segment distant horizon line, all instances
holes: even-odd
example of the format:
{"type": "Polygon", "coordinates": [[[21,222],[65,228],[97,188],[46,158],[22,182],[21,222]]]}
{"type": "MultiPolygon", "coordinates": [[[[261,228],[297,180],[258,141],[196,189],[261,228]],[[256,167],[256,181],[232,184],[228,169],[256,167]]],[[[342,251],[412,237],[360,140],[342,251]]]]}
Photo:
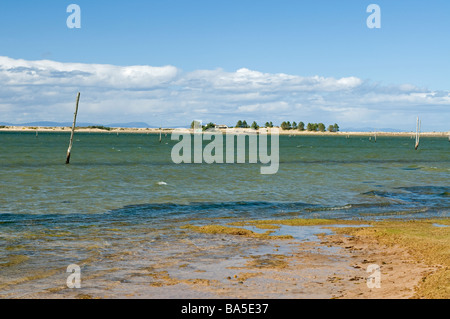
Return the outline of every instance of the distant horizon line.
{"type": "MultiPolygon", "coordinates": [[[[128,128],[132,129],[145,128],[161,128],[165,129],[184,128],[190,128],[189,124],[182,126],[166,127],[151,125],[145,122],[131,121],[132,122],[113,123],[109,123],[105,124],[93,122],[78,122],[75,127],[100,126],[115,128],[128,128]]],[[[39,121],[34,122],[18,123],[0,122],[0,126],[6,126],[27,127],[31,126],[44,127],[72,127],[72,122],[39,121]]],[[[342,127],[339,131],[350,132],[412,132],[411,131],[399,129],[389,128],[360,127],[342,127]]],[[[234,125],[229,125],[228,128],[234,128],[234,125]]],[[[435,132],[448,132],[446,131],[432,131],[435,132]]],[[[280,127],[281,125],[276,125],[273,127],[280,127]]]]}
{"type": "MultiPolygon", "coordinates": [[[[101,127],[113,129],[113,130],[132,131],[155,130],[157,131],[162,130],[191,129],[190,126],[167,127],[151,126],[138,127],[128,126],[114,126],[111,124],[105,125],[101,124],[83,123],[76,124],[76,129],[82,129],[88,131],[96,130],[101,131],[109,131],[105,129],[102,130],[101,127]]],[[[397,130],[386,128],[382,129],[364,128],[345,128],[341,129],[337,132],[327,132],[313,131],[293,129],[285,130],[278,126],[274,126],[274,128],[278,128],[283,132],[287,133],[289,132],[308,133],[315,134],[313,133],[341,134],[346,133],[367,134],[367,133],[396,134],[415,133],[415,131],[397,130]]],[[[62,122],[35,122],[19,124],[15,124],[3,122],[0,122],[0,130],[8,129],[14,131],[16,128],[21,130],[25,129],[29,130],[50,129],[54,128],[64,129],[71,129],[72,125],[62,122]],[[38,125],[38,123],[55,123],[51,125],[38,125]]],[[[450,134],[450,131],[423,131],[422,134],[450,134]]],[[[248,130],[253,130],[250,128],[238,128],[231,126],[227,129],[248,130]]],[[[142,122],[129,122],[120,124],[131,124],[136,123],[147,124],[142,122]]],[[[265,127],[259,127],[263,129],[265,127]]]]}

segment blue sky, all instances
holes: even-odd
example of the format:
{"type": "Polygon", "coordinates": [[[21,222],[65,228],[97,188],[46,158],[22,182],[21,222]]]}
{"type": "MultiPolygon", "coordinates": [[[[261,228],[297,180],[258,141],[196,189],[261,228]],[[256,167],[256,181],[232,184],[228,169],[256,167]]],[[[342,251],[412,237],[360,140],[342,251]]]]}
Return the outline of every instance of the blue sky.
{"type": "MultiPolygon", "coordinates": [[[[286,118],[318,121],[322,118],[331,121],[346,120],[343,116],[333,117],[330,110],[324,110],[313,105],[306,111],[308,102],[317,95],[326,99],[329,108],[333,100],[348,112],[367,96],[367,91],[376,87],[375,94],[384,95],[401,87],[401,95],[406,85],[413,87],[409,94],[432,94],[446,97],[450,89],[450,40],[450,1],[371,1],[349,0],[335,1],[241,0],[177,1],[173,0],[155,1],[55,1],[19,1],[3,0],[0,4],[0,56],[16,60],[34,61],[43,59],[64,63],[105,64],[124,67],[138,65],[158,67],[173,66],[184,80],[170,83],[168,91],[179,85],[193,86],[185,81],[199,70],[220,70],[230,76],[240,69],[255,71],[273,80],[271,76],[280,73],[304,78],[321,77],[326,79],[357,78],[362,81],[356,90],[344,98],[336,91],[331,97],[328,91],[319,90],[307,99],[279,101],[303,106],[275,115],[270,111],[278,107],[256,107],[267,102],[256,99],[250,102],[232,98],[226,103],[236,102],[236,109],[221,107],[219,111],[210,106],[207,113],[193,111],[192,117],[201,116],[206,121],[234,122],[236,118],[254,117],[261,121],[286,118]],[[367,5],[375,3],[381,7],[381,29],[370,29],[366,27],[367,5]],[[81,29],[68,29],[66,7],[73,2],[81,7],[81,29]],[[228,110],[224,116],[222,109],[228,110]]],[[[378,109],[383,115],[375,119],[365,111],[346,122],[344,126],[357,127],[365,126],[380,127],[392,126],[404,118],[408,123],[402,129],[414,127],[410,120],[419,114],[431,122],[439,120],[438,129],[448,131],[449,105],[445,99],[437,101],[413,101],[412,106],[402,102],[401,110],[396,109],[392,98],[387,98],[393,108],[390,115],[399,116],[389,124],[388,108],[378,109]]],[[[13,102],[0,92],[0,103],[5,105],[0,111],[0,116],[11,121],[25,120],[29,117],[37,118],[31,109],[24,110],[22,105],[10,106],[13,102]]],[[[215,104],[225,98],[222,91],[213,98],[214,92],[207,92],[203,100],[200,94],[191,101],[215,104]]],[[[125,114],[120,117],[132,121],[139,118],[151,124],[153,108],[146,108],[148,113],[125,114]]],[[[159,122],[167,120],[169,125],[182,125],[181,120],[171,120],[161,112],[157,117],[159,122]]],[[[36,83],[27,82],[29,93],[38,91],[36,83]]],[[[69,108],[63,110],[55,120],[62,120],[69,108]]],[[[100,113],[89,113],[90,118],[100,117],[100,113]]],[[[157,100],[156,94],[145,100],[157,100]]],[[[42,114],[38,114],[40,119],[49,118],[42,114]]],[[[130,96],[132,104],[136,96],[130,96]]],[[[116,116],[121,116],[118,108],[116,116]]],[[[116,91],[124,88],[114,87],[116,91]]]]}

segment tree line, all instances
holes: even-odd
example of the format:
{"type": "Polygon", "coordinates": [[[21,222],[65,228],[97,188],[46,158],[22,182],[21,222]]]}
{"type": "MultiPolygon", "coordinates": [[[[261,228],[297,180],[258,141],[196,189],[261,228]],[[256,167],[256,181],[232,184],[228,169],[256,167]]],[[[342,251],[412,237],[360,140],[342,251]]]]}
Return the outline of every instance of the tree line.
{"type": "MultiPolygon", "coordinates": [[[[308,123],[305,127],[305,123],[301,121],[297,124],[294,120],[292,123],[289,121],[283,121],[279,127],[283,130],[314,131],[325,132],[327,127],[322,123],[308,123]]],[[[250,127],[247,123],[248,122],[239,120],[235,127],[238,128],[249,128],[258,129],[260,126],[254,121],[250,127]]],[[[328,126],[327,130],[330,132],[339,132],[339,125],[335,123],[335,124],[328,126]]],[[[264,127],[269,128],[275,127],[272,122],[266,122],[264,127]]]]}
{"type": "Polygon", "coordinates": [[[284,130],[314,131],[324,132],[327,130],[327,131],[332,132],[338,132],[339,130],[339,125],[337,124],[329,125],[328,128],[326,129],[325,124],[321,123],[308,123],[305,129],[305,123],[303,122],[299,122],[298,124],[294,121],[291,125],[290,121],[284,121],[286,122],[282,122],[280,127],[284,130]]]}
{"type": "MultiPolygon", "coordinates": [[[[327,129],[326,129],[325,124],[321,123],[308,123],[305,127],[305,123],[301,121],[297,124],[294,120],[292,123],[289,121],[283,121],[279,127],[283,130],[287,130],[310,131],[315,132],[313,131],[323,132],[327,131],[332,132],[339,132],[339,125],[335,123],[334,125],[329,125],[327,129]]],[[[246,120],[238,120],[234,128],[251,128],[256,130],[260,128],[260,127],[255,120],[250,126],[246,120]]],[[[216,127],[214,123],[211,122],[207,124],[202,126],[203,130],[207,130],[207,129],[216,127]]],[[[273,128],[274,126],[272,122],[266,122],[264,127],[269,128],[273,128]]],[[[195,128],[194,127],[195,120],[191,124],[191,128],[195,128]]]]}

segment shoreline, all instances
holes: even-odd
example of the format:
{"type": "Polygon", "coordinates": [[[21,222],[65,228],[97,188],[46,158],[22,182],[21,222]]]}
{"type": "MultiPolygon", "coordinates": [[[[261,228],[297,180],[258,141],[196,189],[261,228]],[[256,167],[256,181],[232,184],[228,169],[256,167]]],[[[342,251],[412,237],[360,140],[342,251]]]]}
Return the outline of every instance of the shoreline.
{"type": "MultiPolygon", "coordinates": [[[[198,233],[202,233],[213,240],[229,237],[266,241],[265,247],[273,247],[275,251],[260,255],[254,255],[248,250],[244,257],[247,261],[245,265],[236,264],[222,269],[215,269],[215,280],[206,280],[200,277],[189,279],[186,289],[217,298],[275,298],[300,299],[304,298],[333,299],[450,299],[450,275],[449,252],[443,248],[447,247],[450,239],[450,220],[445,218],[407,221],[368,221],[288,219],[284,220],[251,220],[247,222],[227,223],[230,227],[211,224],[206,226],[189,226],[184,228],[198,233]],[[286,236],[272,236],[271,232],[280,225],[297,227],[298,233],[316,226],[324,231],[316,234],[318,240],[300,240],[286,236]],[[369,287],[369,266],[378,266],[380,271],[380,287],[369,287]],[[254,232],[240,227],[252,225],[260,229],[254,232]],[[234,276],[229,276],[226,285],[220,279],[228,275],[230,270],[234,276]]],[[[166,287],[185,283],[177,278],[177,273],[166,269],[163,276],[158,276],[158,287],[166,287]]],[[[145,294],[146,299],[152,295],[145,294]]]]}
{"type": "MultiPolygon", "coordinates": [[[[415,136],[416,132],[348,132],[344,131],[334,132],[316,132],[292,130],[283,130],[279,129],[279,135],[302,136],[343,136],[347,137],[352,136],[358,136],[371,137],[375,136],[380,137],[410,137],[415,136]]],[[[74,131],[82,133],[119,133],[158,134],[161,132],[165,134],[170,134],[177,128],[112,128],[108,129],[90,128],[76,127],[74,131]]],[[[14,126],[8,126],[0,128],[0,132],[57,132],[59,133],[64,132],[71,133],[71,127],[44,127],[14,126]]],[[[256,131],[254,130],[250,129],[231,128],[227,129],[218,129],[218,131],[223,133],[230,132],[237,134],[243,134],[256,131]]],[[[450,132],[421,132],[420,137],[450,137],[450,132]]],[[[180,128],[186,131],[193,133],[193,129],[180,128]]]]}
{"type": "MultiPolygon", "coordinates": [[[[82,290],[67,289],[60,280],[41,291],[32,290],[20,296],[26,299],[58,299],[62,298],[81,299],[113,299],[117,298],[146,299],[219,299],[224,298],[255,299],[411,299],[450,299],[450,261],[448,247],[450,239],[450,218],[437,219],[424,219],[409,221],[361,221],[310,219],[252,220],[221,225],[215,223],[200,227],[196,226],[182,227],[181,240],[186,246],[186,250],[176,255],[170,255],[151,264],[152,256],[135,255],[130,251],[123,251],[114,258],[134,264],[137,257],[140,261],[139,266],[125,271],[118,268],[105,268],[96,272],[84,272],[82,290]],[[302,240],[270,235],[274,228],[281,225],[287,225],[299,233],[305,232],[311,235],[310,230],[316,226],[314,240],[302,240]],[[371,273],[368,269],[369,265],[378,265],[380,270],[380,287],[370,287],[366,284],[371,273]],[[255,232],[244,229],[245,225],[257,225],[255,232]],[[223,254],[227,251],[233,255],[223,254]]],[[[2,298],[17,298],[13,288],[8,294],[0,290],[2,298]]],[[[45,280],[51,280],[53,273],[45,280]]]]}

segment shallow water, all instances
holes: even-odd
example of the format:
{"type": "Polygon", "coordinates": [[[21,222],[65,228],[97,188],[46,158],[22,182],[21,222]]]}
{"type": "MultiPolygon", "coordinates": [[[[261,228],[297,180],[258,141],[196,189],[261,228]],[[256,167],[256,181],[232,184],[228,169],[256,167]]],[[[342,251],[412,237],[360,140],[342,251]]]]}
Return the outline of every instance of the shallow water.
{"type": "Polygon", "coordinates": [[[273,175],[260,175],[260,164],[174,164],[170,157],[171,149],[176,142],[170,140],[170,136],[163,137],[163,143],[158,143],[158,135],[134,134],[101,134],[77,133],[70,165],[64,165],[69,133],[40,133],[38,138],[32,133],[11,133],[1,132],[0,137],[0,173],[1,181],[0,212],[14,214],[95,214],[126,209],[149,212],[173,212],[196,213],[204,209],[216,208],[220,211],[250,211],[255,209],[284,211],[289,210],[307,213],[354,217],[356,214],[390,210],[422,210],[431,215],[448,212],[450,204],[450,189],[448,182],[450,175],[450,143],[444,138],[424,138],[419,151],[414,151],[410,138],[377,138],[377,144],[361,137],[346,137],[306,136],[280,137],[280,167],[278,173],[273,175]]]}
{"type": "MultiPolygon", "coordinates": [[[[261,164],[174,164],[169,156],[175,141],[165,136],[160,144],[158,135],[136,134],[102,134],[76,133],[70,165],[64,165],[69,133],[22,133],[0,132],[0,290],[28,293],[37,287],[41,290],[54,287],[55,282],[47,280],[72,263],[83,264],[86,271],[111,273],[110,278],[120,277],[120,269],[129,271],[139,263],[156,264],[184,253],[190,247],[201,246],[205,236],[185,232],[179,228],[186,224],[226,223],[239,220],[273,218],[316,218],[373,219],[396,218],[448,217],[450,210],[450,143],[444,138],[422,138],[419,150],[414,152],[414,140],[398,137],[377,137],[377,144],[365,137],[280,136],[280,168],[276,175],[260,175],[261,164]]],[[[223,253],[233,257],[242,243],[235,243],[225,247],[223,253]]],[[[314,238],[314,232],[296,235],[302,240],[314,238]]]]}

